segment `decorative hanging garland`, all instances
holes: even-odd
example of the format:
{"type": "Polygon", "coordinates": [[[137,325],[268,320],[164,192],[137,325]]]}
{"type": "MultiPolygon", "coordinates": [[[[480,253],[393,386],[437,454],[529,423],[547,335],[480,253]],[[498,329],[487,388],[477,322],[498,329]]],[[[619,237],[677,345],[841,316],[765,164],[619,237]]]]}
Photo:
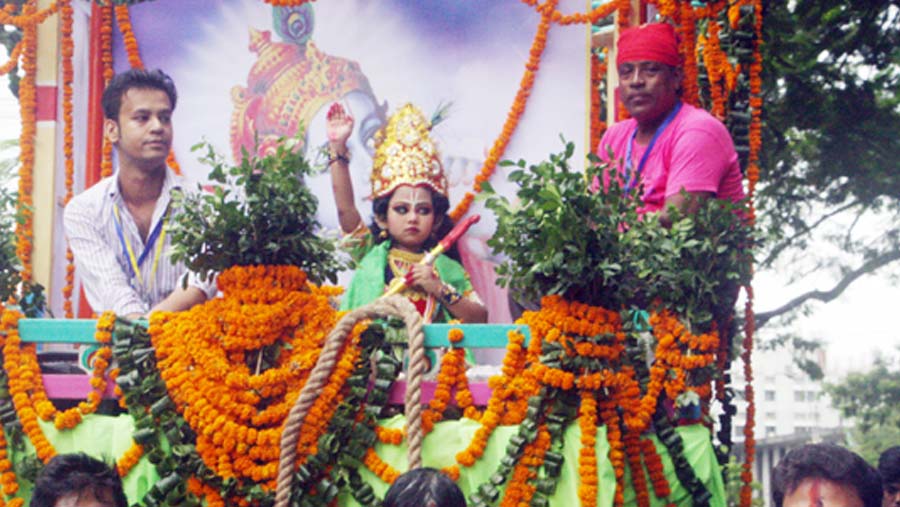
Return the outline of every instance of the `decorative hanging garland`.
{"type": "MultiPolygon", "coordinates": [[[[181,314],[157,313],[152,315],[150,328],[159,370],[175,406],[197,435],[197,451],[208,467],[222,477],[259,483],[270,489],[274,488],[282,424],[314,365],[324,337],[337,321],[328,301],[333,289],[307,288],[305,274],[296,267],[231,267],[218,276],[218,285],[225,295],[181,314]],[[261,359],[264,347],[278,346],[282,341],[289,345],[281,349],[264,372],[255,371],[249,364],[261,359]],[[257,351],[253,357],[246,357],[252,351],[257,351]]],[[[348,345],[347,351],[305,420],[298,449],[300,456],[315,454],[317,444],[341,399],[340,390],[352,370],[360,349],[348,345]]]]}
{"type": "Polygon", "coordinates": [[[129,8],[128,4],[119,4],[114,7],[115,16],[123,41],[130,67],[136,69],[143,69],[144,67],[140,54],[138,45],[130,18],[129,8]]]}
{"type": "Polygon", "coordinates": [[[0,24],[15,26],[21,28],[33,28],[43,22],[50,16],[54,14],[58,11],[59,7],[58,3],[54,2],[49,6],[43,10],[37,11],[36,2],[30,0],[23,5],[22,15],[12,15],[17,5],[11,2],[5,6],[0,12],[0,24]]]}
{"type": "MultiPolygon", "coordinates": [[[[631,467],[639,499],[650,493],[637,475],[642,455],[648,454],[638,437],[650,426],[645,414],[648,404],[656,405],[663,390],[674,400],[688,388],[687,372],[711,366],[716,345],[715,335],[693,335],[672,316],[662,313],[649,316],[657,342],[654,365],[647,371],[628,366],[629,362],[642,365],[646,359],[625,354],[627,336],[618,313],[550,297],[544,299],[542,312],[527,312],[523,318],[532,330],[533,341],[526,352],[522,333],[512,332],[502,376],[491,380],[495,390],[470,446],[456,457],[460,466],[471,466],[480,456],[496,424],[519,424],[519,435],[511,440],[515,465],[503,466],[496,474],[510,478],[501,500],[495,486],[483,485],[477,489],[475,505],[492,503],[495,496],[505,506],[552,494],[552,485],[538,479],[540,469],[554,477],[563,461],[556,447],[562,445],[562,431],[570,418],[578,418],[583,430],[582,449],[594,448],[598,413],[605,424],[617,485],[614,505],[622,505],[626,464],[631,467]],[[571,370],[571,365],[584,364],[583,358],[609,365],[611,371],[571,370]],[[578,401],[568,416],[556,401],[574,397],[578,401]],[[664,372],[665,381],[656,374],[658,365],[664,372]]],[[[122,387],[142,385],[150,377],[128,361],[153,369],[167,385],[168,395],[129,406],[131,414],[161,414],[178,406],[198,437],[193,451],[221,481],[239,477],[266,486],[264,464],[254,469],[253,460],[277,459],[262,448],[271,441],[264,428],[240,427],[246,423],[282,424],[264,413],[277,402],[260,411],[247,404],[263,396],[290,396],[280,385],[309,368],[308,361],[314,360],[326,326],[316,324],[320,312],[333,312],[326,301],[333,291],[309,287],[308,298],[321,301],[321,308],[288,296],[306,283],[299,269],[245,268],[223,272],[219,284],[228,295],[237,284],[250,286],[240,291],[243,304],[220,313],[204,308],[194,314],[155,314],[151,323],[154,341],[140,342],[119,338],[116,355],[126,369],[122,387]],[[271,370],[251,374],[255,356],[247,357],[246,351],[278,345],[286,329],[301,329],[287,348],[282,348],[271,370]],[[215,404],[178,394],[204,391],[215,404]],[[206,322],[214,322],[228,332],[202,333],[206,322]],[[220,352],[209,353],[206,335],[221,343],[220,352]],[[204,436],[210,439],[212,459],[202,457],[204,436]],[[304,325],[282,311],[286,305],[304,320],[304,325]],[[166,324],[178,315],[179,325],[166,324]],[[183,336],[193,337],[189,348],[183,336]],[[192,357],[190,364],[176,358],[192,357]],[[147,363],[154,355],[159,363],[147,363]]],[[[323,452],[345,452],[322,439],[327,437],[338,443],[361,433],[361,428],[341,426],[362,416],[374,424],[373,412],[362,399],[341,399],[367,393],[347,386],[364,387],[369,375],[359,334],[350,340],[304,428],[299,443],[301,477],[335,474],[322,467],[333,458],[317,457],[323,452]]],[[[30,415],[48,411],[20,401],[28,399],[20,379],[31,376],[8,363],[29,363],[17,342],[18,312],[4,311],[2,322],[7,338],[4,348],[11,392],[21,422],[43,460],[55,453],[30,415]]],[[[170,422],[136,422],[135,444],[119,461],[120,470],[137,461],[149,441],[146,434],[179,435],[170,422]]],[[[400,473],[384,463],[371,448],[362,448],[359,460],[388,483],[400,473]]],[[[591,488],[598,458],[582,451],[578,467],[583,487],[591,488]]],[[[190,480],[188,488],[217,504],[217,486],[190,480]]],[[[97,341],[108,342],[113,316],[105,314],[98,323],[97,341]]],[[[459,385],[459,373],[445,367],[440,385],[459,385]]],[[[647,465],[656,493],[666,487],[647,465]]],[[[448,353],[442,363],[455,366],[462,355],[448,353]]],[[[669,450],[677,464],[690,468],[675,448],[669,450]]],[[[579,492],[583,504],[597,493],[584,488],[579,492]]],[[[459,479],[459,466],[445,468],[447,475],[459,479]]],[[[458,328],[448,336],[454,344],[463,338],[458,328]]],[[[166,469],[159,471],[163,481],[175,471],[166,469]]],[[[393,379],[397,370],[377,368],[393,379]]],[[[386,399],[387,384],[376,382],[386,399]]],[[[301,487],[317,487],[314,479],[301,487]]],[[[170,445],[184,445],[176,436],[170,445]]],[[[379,439],[372,429],[372,441],[379,439]]],[[[98,371],[107,365],[95,364],[98,371]]]]}
{"type": "MultiPolygon", "coordinates": [[[[62,82],[63,142],[64,171],[65,179],[65,194],[63,200],[65,206],[73,196],[74,183],[73,124],[73,83],[74,73],[72,59],[74,51],[73,30],[73,11],[70,0],[61,0],[59,5],[60,19],[62,82]]],[[[74,274],[75,270],[73,253],[67,244],[66,252],[65,285],[62,290],[63,298],[63,308],[65,318],[74,318],[72,296],[74,289],[74,274]]]]}
{"type": "Polygon", "coordinates": [[[578,491],[581,507],[593,507],[597,506],[598,482],[596,447],[597,421],[598,416],[596,395],[592,390],[585,389],[580,391],[581,403],[579,407],[579,425],[581,432],[580,442],[581,446],[578,466],[579,470],[580,484],[578,491]]]}
{"type": "Polygon", "coordinates": [[[641,451],[655,494],[659,498],[667,498],[671,492],[670,486],[665,476],[662,461],[652,440],[648,438],[644,438],[640,440],[641,451]]]}
{"type": "MultiPolygon", "coordinates": [[[[81,421],[83,416],[95,412],[106,389],[107,381],[105,376],[112,354],[109,345],[115,317],[112,312],[106,312],[98,319],[95,340],[102,345],[95,354],[90,381],[92,388],[85,401],[68,410],[58,411],[46,395],[34,345],[22,347],[18,331],[18,320],[23,316],[13,309],[5,309],[0,320],[0,331],[6,333],[2,343],[4,364],[10,395],[18,418],[24,431],[35,448],[39,459],[45,463],[56,454],[51,442],[47,439],[37,422],[38,418],[47,421],[53,420],[57,430],[73,429],[81,421]]],[[[134,443],[117,461],[117,470],[124,477],[142,457],[142,447],[134,443]]]]}
{"type": "Polygon", "coordinates": [[[33,178],[35,154],[36,112],[37,28],[36,22],[38,18],[36,0],[28,0],[22,7],[22,16],[19,21],[35,20],[35,22],[20,26],[23,33],[21,44],[23,44],[21,69],[24,74],[20,82],[19,92],[20,112],[22,122],[19,143],[20,152],[19,157],[20,161],[16,212],[20,219],[16,221],[16,252],[22,268],[20,275],[22,281],[26,283],[31,281],[33,276],[32,256],[33,250],[33,178]]]}
{"type": "Polygon", "coordinates": [[[96,342],[107,345],[100,348],[96,353],[90,383],[93,389],[88,395],[87,400],[70,409],[61,412],[56,409],[46,395],[34,345],[22,346],[18,331],[18,320],[23,317],[17,310],[7,309],[3,311],[0,329],[6,333],[2,345],[5,372],[8,378],[9,393],[22,426],[35,448],[39,459],[45,463],[57,453],[44,434],[37,422],[38,418],[47,421],[53,420],[56,427],[61,430],[73,428],[80,422],[83,416],[95,412],[106,388],[105,372],[111,357],[111,350],[108,345],[111,339],[111,331],[115,316],[110,312],[103,314],[97,322],[96,342]]]}
{"type": "Polygon", "coordinates": [[[523,114],[535,80],[536,75],[546,44],[547,34],[551,25],[552,12],[558,0],[548,0],[541,12],[541,18],[529,53],[521,83],[500,134],[494,143],[479,173],[475,178],[472,191],[466,192],[461,201],[450,213],[450,217],[456,222],[467,213],[476,193],[480,193],[482,183],[490,180],[523,114]]]}
{"type": "Polygon", "coordinates": [[[16,474],[11,460],[9,456],[8,445],[4,431],[0,430],[0,486],[4,495],[0,495],[0,507],[20,507],[24,506],[24,499],[13,496],[19,491],[19,486],[16,474]],[[3,497],[13,497],[7,500],[3,497]]]}
{"type": "Polygon", "coordinates": [[[14,47],[9,56],[9,60],[4,64],[0,68],[0,75],[3,75],[7,74],[17,67],[22,50],[23,44],[21,39],[14,47]]]}
{"type": "MultiPolygon", "coordinates": [[[[573,389],[576,384],[576,377],[567,375],[565,371],[558,371],[552,368],[536,368],[530,378],[508,378],[515,384],[515,388],[495,385],[495,395],[482,418],[482,426],[470,445],[461,455],[460,464],[467,466],[463,462],[468,462],[470,457],[476,459],[475,454],[480,456],[484,449],[483,444],[498,423],[508,424],[511,419],[521,421],[524,416],[527,403],[523,393],[533,395],[540,391],[541,385],[552,386],[557,389],[573,389]],[[538,371],[543,372],[539,379],[536,375],[538,371]]],[[[574,15],[564,16],[554,9],[556,2],[552,1],[541,5],[539,9],[541,13],[541,24],[532,45],[532,49],[522,84],[504,127],[505,142],[502,135],[495,143],[492,154],[498,151],[491,166],[487,162],[491,160],[490,156],[476,181],[475,192],[480,191],[480,183],[489,179],[524,110],[524,105],[530,92],[545,43],[550,21],[563,24],[593,21],[600,18],[605,9],[613,10],[611,2],[584,15],[574,15]]],[[[752,4],[756,10],[755,24],[756,36],[754,43],[754,65],[750,67],[751,99],[751,111],[753,115],[750,137],[751,152],[750,157],[751,162],[748,168],[748,178],[750,182],[752,196],[758,176],[758,171],[759,127],[759,109],[761,104],[759,72],[761,68],[758,47],[761,37],[761,5],[758,0],[752,4]]],[[[512,499],[523,499],[534,493],[525,486],[528,479],[533,479],[533,472],[538,466],[549,448],[544,449],[545,439],[547,447],[552,439],[547,429],[538,432],[538,436],[546,433],[547,439],[540,438],[525,446],[529,458],[523,468],[516,468],[513,472],[513,476],[519,479],[512,482],[523,488],[513,488],[512,499]]],[[[670,396],[686,388],[687,378],[683,373],[676,374],[673,378],[663,382],[658,380],[658,371],[650,371],[650,381],[651,391],[642,399],[648,403],[654,398],[653,392],[659,393],[663,388],[670,396]]],[[[622,375],[606,378],[602,376],[584,376],[577,379],[582,385],[597,383],[602,386],[606,383],[626,392],[632,392],[637,382],[628,375],[635,375],[626,370],[622,375]]],[[[617,479],[621,479],[620,470],[624,470],[624,452],[621,457],[616,453],[623,448],[623,439],[632,439],[629,435],[613,435],[617,432],[613,429],[610,442],[611,450],[610,459],[616,458],[616,469],[617,479]]],[[[672,358],[665,364],[676,365],[689,370],[691,366],[702,367],[708,365],[707,358],[712,358],[712,354],[701,354],[699,358],[680,358],[672,351],[672,358]]],[[[509,369],[519,371],[523,370],[526,355],[519,342],[518,350],[511,339],[511,354],[508,355],[509,363],[504,365],[504,370],[509,369]]],[[[632,407],[623,413],[623,419],[632,418],[628,421],[644,427],[649,413],[646,403],[638,403],[637,407],[632,407]]],[[[133,54],[139,59],[136,40],[130,26],[130,19],[124,26],[120,18],[120,27],[123,27],[123,38],[125,39],[130,62],[133,54]],[[126,37],[125,32],[129,32],[131,37],[126,37]],[[134,44],[127,44],[130,39],[134,44]]],[[[752,374],[749,362],[749,352],[746,348],[748,343],[752,344],[752,324],[745,336],[745,369],[748,382],[747,390],[751,408],[748,412],[752,413],[752,388],[749,383],[752,374]]],[[[699,15],[682,3],[682,8],[673,14],[686,23],[685,30],[689,27],[693,36],[693,25],[699,15]]],[[[47,11],[36,12],[33,4],[28,4],[23,10],[23,16],[15,18],[26,25],[39,22],[37,15],[47,11]]],[[[601,407],[599,411],[608,425],[618,427],[618,415],[608,407],[601,407]]],[[[104,61],[107,65],[105,75],[112,75],[110,44],[111,34],[107,29],[105,33],[107,41],[107,50],[103,53],[104,61]]],[[[449,399],[449,393],[452,388],[447,386],[452,382],[452,370],[448,365],[447,375],[442,380],[447,392],[446,401],[442,391],[441,403],[445,406],[449,399]]],[[[454,211],[454,216],[462,216],[467,210],[472,198],[472,193],[467,193],[465,198],[454,211]]],[[[27,44],[27,29],[22,45],[23,62],[29,62],[29,47],[32,51],[31,59],[32,63],[34,44],[27,44]]],[[[627,23],[626,16],[628,1],[621,1],[619,5],[619,24],[627,23]]],[[[206,484],[198,481],[197,485],[192,483],[195,489],[206,495],[208,499],[215,501],[215,495],[209,494],[206,484]]],[[[299,1],[280,1],[274,0],[268,3],[275,5],[299,5],[307,2],[299,1]]],[[[128,461],[136,461],[135,456],[140,456],[139,447],[136,443],[127,455],[131,456],[128,461]]],[[[27,259],[30,260],[30,233],[26,238],[20,237],[20,245],[28,245],[27,259]]],[[[460,384],[466,375],[459,376],[457,367],[457,381],[456,385],[458,402],[460,397],[460,384]]],[[[103,24],[111,28],[111,10],[101,9],[110,22],[103,24]]],[[[752,450],[752,420],[749,426],[748,448],[752,450]]],[[[692,54],[695,50],[692,41],[682,51],[692,54]]],[[[726,89],[730,89],[732,80],[726,73],[724,80],[726,89]]],[[[20,178],[20,190],[24,179],[30,195],[30,178],[20,178]]],[[[457,354],[448,354],[448,364],[458,360],[457,354]]],[[[433,406],[435,415],[433,423],[440,419],[436,414],[441,405],[433,406]]],[[[617,488],[616,496],[617,504],[620,504],[621,488],[617,488]]],[[[26,82],[24,97],[23,106],[27,104],[28,94],[26,82]]],[[[393,442],[397,437],[384,432],[384,436],[393,442]]],[[[23,107],[23,135],[26,127],[26,115],[23,107]]],[[[24,175],[27,157],[24,153],[22,169],[24,175]]],[[[658,495],[657,483],[653,481],[651,471],[651,480],[658,495]]],[[[27,78],[29,74],[26,65],[22,65],[27,78]]],[[[749,465],[745,463],[745,474],[749,474],[749,465]]],[[[70,419],[62,416],[60,420],[64,423],[70,419]]],[[[116,15],[121,17],[120,8],[116,9],[116,15]]],[[[222,437],[222,444],[229,448],[224,439],[227,437],[222,437]]],[[[719,83],[721,73],[717,73],[716,78],[719,83]]],[[[633,457],[629,456],[633,467],[635,462],[633,457]]],[[[125,6],[124,14],[126,20],[128,12],[125,6]]],[[[748,308],[748,315],[752,315],[752,308],[748,308]]],[[[605,353],[598,349],[592,353],[605,353]]],[[[278,390],[269,389],[270,394],[278,390]]],[[[464,391],[461,399],[466,400],[464,391]]],[[[31,159],[33,165],[33,144],[31,159]]],[[[106,165],[104,171],[112,168],[106,165]]],[[[9,14],[9,10],[4,10],[4,14],[9,14]]],[[[748,451],[748,461],[752,458],[748,451]]],[[[458,477],[458,467],[454,471],[458,477]]],[[[535,2],[526,2],[534,6],[535,2]]],[[[320,421],[319,426],[326,424],[320,421]]],[[[590,421],[579,421],[586,424],[590,421]]],[[[659,4],[667,4],[661,0],[659,4]]],[[[67,3],[60,8],[65,9],[67,3]]],[[[665,9],[661,5],[660,12],[665,9]]],[[[101,41],[105,34],[101,33],[101,41]]],[[[56,9],[56,3],[51,8],[56,9]]],[[[691,97],[697,97],[695,92],[691,97]]],[[[29,261],[23,259],[23,264],[29,261]]],[[[717,57],[712,53],[710,57],[717,57]]],[[[696,78],[692,82],[696,85],[696,78]]],[[[30,265],[28,271],[30,278],[30,265]]],[[[645,448],[646,444],[639,446],[645,448]]],[[[748,302],[752,301],[752,296],[748,302]]]]}
{"type": "Polygon", "coordinates": [[[605,117],[605,111],[603,105],[603,98],[601,92],[601,86],[605,89],[605,79],[607,74],[608,62],[608,52],[606,47],[602,51],[596,54],[592,52],[591,57],[591,79],[590,96],[591,100],[590,115],[590,144],[589,149],[591,153],[596,153],[601,138],[607,127],[606,122],[601,118],[605,117]]]}
{"type": "MultiPolygon", "coordinates": [[[[98,8],[101,16],[99,42],[99,47],[103,76],[103,82],[104,88],[114,75],[113,65],[112,44],[113,14],[113,3],[107,5],[103,5],[98,8]]],[[[102,136],[101,170],[100,175],[102,179],[113,175],[112,160],[112,151],[113,147],[106,137],[102,136]]]]}

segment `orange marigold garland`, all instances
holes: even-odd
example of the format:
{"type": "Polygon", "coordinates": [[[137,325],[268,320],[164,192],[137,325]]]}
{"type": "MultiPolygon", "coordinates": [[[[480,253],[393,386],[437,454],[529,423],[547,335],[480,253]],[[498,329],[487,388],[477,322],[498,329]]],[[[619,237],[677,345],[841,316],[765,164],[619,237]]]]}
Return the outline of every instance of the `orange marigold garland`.
{"type": "Polygon", "coordinates": [[[21,15],[13,15],[16,4],[12,2],[8,3],[0,12],[0,24],[15,26],[21,28],[32,28],[42,23],[50,16],[58,12],[59,6],[57,2],[53,2],[46,8],[40,11],[36,11],[36,2],[30,1],[24,4],[21,15]]]}
{"type": "Polygon", "coordinates": [[[123,41],[131,68],[143,69],[144,67],[140,54],[138,44],[133,30],[133,26],[130,19],[129,4],[119,4],[114,7],[116,20],[123,38],[123,41]]]}
{"type": "MultiPolygon", "coordinates": [[[[158,313],[151,316],[150,334],[157,353],[157,366],[177,409],[197,434],[197,451],[208,467],[222,477],[261,483],[267,488],[274,488],[281,426],[316,360],[326,334],[336,321],[336,314],[329,304],[330,291],[306,285],[305,273],[295,267],[233,267],[220,274],[217,283],[226,296],[179,314],[158,313]],[[259,372],[252,368],[260,349],[283,341],[290,346],[281,348],[269,369],[259,372]],[[184,336],[192,336],[191,342],[184,341],[184,336]]],[[[359,353],[356,336],[348,345],[330,381],[305,420],[298,445],[303,453],[315,452],[315,446],[339,400],[340,390],[359,353]]]]}
{"type": "Polygon", "coordinates": [[[545,425],[541,425],[537,431],[537,435],[534,441],[524,446],[521,458],[513,469],[511,478],[500,503],[500,507],[516,507],[522,505],[529,505],[537,488],[530,482],[537,477],[537,470],[541,465],[547,452],[550,448],[551,437],[545,425]]]}
{"type": "Polygon", "coordinates": [[[578,493],[582,507],[593,507],[597,505],[598,483],[596,444],[597,422],[597,403],[594,390],[581,390],[581,403],[579,409],[579,425],[581,432],[581,450],[579,454],[579,472],[580,482],[578,493]]]}
{"type": "Polygon", "coordinates": [[[4,75],[7,74],[17,67],[22,50],[23,44],[20,40],[13,48],[9,55],[9,60],[4,64],[0,68],[0,75],[4,75]]]}
{"type": "Polygon", "coordinates": [[[652,440],[648,438],[640,439],[641,451],[655,494],[659,498],[665,498],[670,495],[671,491],[669,483],[665,475],[663,463],[652,440]]]}
{"type": "Polygon", "coordinates": [[[217,489],[210,486],[196,477],[193,476],[187,479],[187,490],[196,497],[204,500],[206,507],[225,507],[225,501],[217,489]]]}
{"type": "Polygon", "coordinates": [[[117,473],[123,478],[128,475],[135,465],[139,462],[143,455],[144,451],[143,446],[134,442],[117,461],[116,464],[117,473]]]}
{"type": "Polygon", "coordinates": [[[19,84],[19,97],[21,120],[21,129],[19,142],[20,158],[16,214],[21,219],[16,221],[16,253],[22,267],[20,275],[23,282],[32,281],[33,269],[31,259],[33,251],[33,201],[32,196],[35,153],[36,110],[37,32],[37,9],[35,0],[30,0],[22,6],[22,17],[17,21],[33,20],[34,23],[22,25],[22,62],[21,69],[24,74],[19,84]]]}
{"type": "Polygon", "coordinates": [[[13,497],[8,502],[3,498],[15,495],[19,489],[17,478],[9,453],[5,432],[0,428],[0,486],[4,495],[0,495],[0,507],[7,505],[21,505],[24,501],[21,499],[13,497]]]}
{"type": "Polygon", "coordinates": [[[499,424],[517,424],[525,418],[528,397],[538,392],[537,384],[521,375],[525,365],[524,336],[521,332],[514,330],[508,333],[509,341],[500,376],[489,378],[489,386],[492,390],[492,395],[484,412],[479,420],[481,424],[467,448],[456,454],[456,461],[460,466],[471,467],[483,454],[489,438],[499,424]]]}
{"type": "MultiPolygon", "coordinates": [[[[63,146],[65,185],[64,205],[73,197],[74,182],[73,127],[73,106],[72,102],[73,92],[72,86],[74,74],[72,59],[74,50],[73,33],[73,11],[70,0],[63,0],[60,4],[60,41],[62,65],[62,102],[63,124],[63,146]]],[[[72,298],[74,287],[74,256],[68,246],[66,252],[65,285],[62,290],[64,300],[63,307],[65,317],[70,318],[74,317],[72,298]]]]}
{"type": "MultiPolygon", "coordinates": [[[[102,18],[99,38],[100,40],[99,48],[103,71],[103,76],[104,86],[114,76],[112,46],[113,12],[114,7],[112,3],[108,5],[100,6],[99,10],[102,18]]],[[[104,135],[103,140],[101,158],[101,168],[100,175],[102,179],[113,175],[112,160],[112,152],[113,146],[104,135]]]]}
{"type": "MultiPolygon", "coordinates": [[[[35,345],[22,346],[18,330],[18,322],[22,315],[18,311],[7,309],[3,311],[0,328],[6,335],[3,345],[4,368],[7,374],[10,396],[23,429],[35,448],[38,458],[47,463],[56,453],[54,447],[47,439],[38,423],[38,418],[48,421],[53,419],[57,428],[62,430],[72,428],[80,422],[83,416],[94,412],[99,404],[106,387],[105,374],[111,355],[111,349],[107,346],[100,348],[95,356],[91,381],[92,389],[86,401],[77,406],[62,412],[57,411],[46,395],[35,350],[35,345]]],[[[108,344],[111,338],[111,331],[115,317],[111,312],[107,312],[98,320],[96,340],[102,344],[108,344]]]]}
{"type": "Polygon", "coordinates": [[[5,309],[0,320],[0,330],[4,331],[5,337],[3,344],[3,350],[4,368],[8,377],[9,393],[24,432],[29,438],[39,459],[45,463],[55,456],[56,452],[52,445],[46,438],[38,423],[38,413],[32,403],[30,393],[35,387],[36,378],[32,368],[20,369],[19,367],[24,360],[22,352],[21,341],[18,332],[18,320],[24,316],[16,310],[5,309]]]}
{"type": "Polygon", "coordinates": [[[605,82],[607,71],[608,61],[607,63],[608,53],[607,48],[604,48],[600,54],[591,54],[591,79],[590,94],[591,98],[590,121],[590,144],[589,148],[591,153],[596,153],[601,138],[607,127],[605,120],[604,122],[605,114],[603,103],[603,98],[601,94],[601,88],[605,88],[605,82]]]}
{"type": "Polygon", "coordinates": [[[623,442],[631,474],[631,484],[635,494],[635,500],[638,507],[649,507],[650,501],[646,478],[642,464],[641,455],[640,435],[629,428],[624,437],[623,442]]]}
{"type": "Polygon", "coordinates": [[[541,19],[530,50],[525,72],[522,78],[521,83],[500,135],[495,141],[479,173],[475,178],[472,192],[467,192],[461,201],[453,210],[450,215],[453,220],[458,220],[467,213],[476,193],[480,192],[483,182],[489,181],[513,134],[524,111],[533,86],[542,55],[546,45],[547,34],[551,25],[552,12],[558,0],[548,0],[543,6],[541,13],[541,19]]]}
{"type": "Polygon", "coordinates": [[[608,458],[613,467],[616,483],[613,505],[618,507],[624,504],[624,494],[623,490],[624,484],[625,458],[625,452],[621,429],[615,403],[612,399],[606,399],[600,401],[600,412],[602,419],[606,424],[607,430],[607,438],[609,446],[609,451],[608,458]]]}

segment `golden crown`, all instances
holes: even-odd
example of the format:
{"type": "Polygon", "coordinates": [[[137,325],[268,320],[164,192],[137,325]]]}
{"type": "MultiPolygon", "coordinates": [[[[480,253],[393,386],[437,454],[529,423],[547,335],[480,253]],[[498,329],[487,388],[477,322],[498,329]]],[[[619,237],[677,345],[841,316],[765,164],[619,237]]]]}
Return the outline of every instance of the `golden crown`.
{"type": "Polygon", "coordinates": [[[386,125],[375,136],[375,152],[371,179],[373,200],[388,195],[400,185],[406,184],[413,186],[426,185],[435,192],[447,196],[447,182],[436,146],[430,137],[431,124],[425,117],[420,110],[411,104],[405,104],[390,117],[386,125]]]}

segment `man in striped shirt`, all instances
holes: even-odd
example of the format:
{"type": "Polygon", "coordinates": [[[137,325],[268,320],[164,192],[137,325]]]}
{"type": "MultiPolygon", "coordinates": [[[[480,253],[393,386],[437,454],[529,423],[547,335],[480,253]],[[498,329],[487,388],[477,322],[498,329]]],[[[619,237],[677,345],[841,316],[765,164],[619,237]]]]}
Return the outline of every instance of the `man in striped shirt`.
{"type": "Polygon", "coordinates": [[[184,263],[171,263],[170,256],[172,246],[165,228],[175,211],[171,203],[172,191],[181,188],[183,181],[165,164],[173,137],[172,114],[178,97],[172,80],[160,70],[149,71],[133,69],[117,75],[110,81],[102,97],[104,113],[104,134],[117,150],[118,170],[71,200],[65,209],[64,220],[65,230],[88,301],[95,312],[111,310],[122,316],[140,318],[155,310],[177,311],[189,308],[214,296],[216,291],[213,283],[205,283],[188,273],[184,263]],[[182,278],[188,276],[188,287],[183,287],[182,278]]]}

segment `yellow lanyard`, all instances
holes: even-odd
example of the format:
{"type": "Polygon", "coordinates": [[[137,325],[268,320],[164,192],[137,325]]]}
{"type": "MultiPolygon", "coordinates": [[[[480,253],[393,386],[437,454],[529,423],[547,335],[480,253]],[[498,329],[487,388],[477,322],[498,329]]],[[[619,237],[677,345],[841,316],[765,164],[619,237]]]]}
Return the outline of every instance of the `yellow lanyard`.
{"type": "Polygon", "coordinates": [[[114,217],[118,235],[124,251],[130,262],[133,276],[137,281],[140,286],[144,286],[142,275],[140,270],[140,266],[148,253],[149,249],[153,247],[155,242],[155,252],[148,284],[145,290],[149,293],[153,284],[161,255],[162,247],[165,241],[168,206],[165,211],[162,218],[150,235],[144,250],[139,258],[135,256],[134,250],[126,235],[123,227],[119,208],[117,204],[113,202],[114,217]]]}

